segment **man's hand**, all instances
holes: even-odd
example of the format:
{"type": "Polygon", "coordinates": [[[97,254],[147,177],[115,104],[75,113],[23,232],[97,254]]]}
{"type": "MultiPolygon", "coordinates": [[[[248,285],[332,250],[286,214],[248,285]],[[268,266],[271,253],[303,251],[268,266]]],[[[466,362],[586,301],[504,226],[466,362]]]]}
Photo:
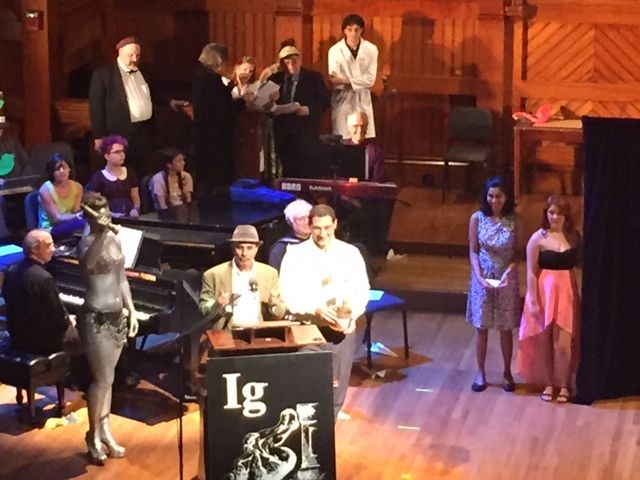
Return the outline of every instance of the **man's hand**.
{"type": "Polygon", "coordinates": [[[268,96],[271,101],[274,102],[278,100],[280,96],[280,92],[278,90],[269,94],[269,96],[268,96]]]}
{"type": "Polygon", "coordinates": [[[308,106],[300,106],[295,112],[296,115],[299,116],[309,116],[310,113],[309,108],[308,106]]]}
{"type": "Polygon", "coordinates": [[[329,76],[330,82],[334,85],[350,85],[350,83],[349,79],[340,76],[336,74],[332,74],[329,76]]]}
{"type": "Polygon", "coordinates": [[[189,105],[189,101],[172,99],[169,102],[169,106],[173,111],[178,112],[180,109],[189,105]]]}
{"type": "Polygon", "coordinates": [[[140,214],[138,209],[134,207],[130,210],[129,215],[131,217],[138,217],[140,214]]]}
{"type": "Polygon", "coordinates": [[[221,307],[225,307],[229,303],[230,299],[230,294],[231,293],[222,291],[218,296],[216,301],[221,307]]]}
{"type": "Polygon", "coordinates": [[[102,141],[101,137],[100,139],[94,139],[94,150],[99,152],[101,147],[102,141]]]}

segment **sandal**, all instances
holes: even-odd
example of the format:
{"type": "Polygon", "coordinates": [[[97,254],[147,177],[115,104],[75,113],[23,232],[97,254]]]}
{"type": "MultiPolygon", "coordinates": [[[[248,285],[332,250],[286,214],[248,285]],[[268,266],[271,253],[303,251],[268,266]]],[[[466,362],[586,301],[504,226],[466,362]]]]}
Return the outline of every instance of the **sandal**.
{"type": "Polygon", "coordinates": [[[540,396],[541,399],[546,402],[551,402],[553,399],[553,387],[551,386],[547,386],[543,391],[540,396]]]}
{"type": "Polygon", "coordinates": [[[564,404],[564,403],[568,403],[570,399],[570,394],[569,390],[565,387],[562,387],[559,392],[557,399],[557,403],[564,404]]]}

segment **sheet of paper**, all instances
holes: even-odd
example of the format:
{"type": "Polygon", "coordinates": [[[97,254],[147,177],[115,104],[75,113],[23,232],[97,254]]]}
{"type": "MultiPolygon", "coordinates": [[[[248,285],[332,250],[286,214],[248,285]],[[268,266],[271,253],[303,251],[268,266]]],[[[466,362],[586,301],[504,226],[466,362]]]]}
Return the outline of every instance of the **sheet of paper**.
{"type": "Polygon", "coordinates": [[[500,280],[498,279],[486,279],[487,283],[493,287],[496,288],[500,285],[500,280]]]}
{"type": "Polygon", "coordinates": [[[287,103],[289,104],[278,105],[274,105],[274,107],[271,111],[274,115],[291,114],[295,112],[301,105],[297,102],[287,103]]]}
{"type": "Polygon", "coordinates": [[[125,268],[134,268],[142,241],[143,233],[144,231],[126,227],[121,227],[117,237],[120,241],[122,252],[125,258],[125,268]]]}
{"type": "MultiPolygon", "coordinates": [[[[280,86],[274,82],[268,81],[261,85],[257,85],[255,93],[256,97],[254,101],[254,104],[259,107],[263,107],[265,105],[270,102],[269,95],[280,90],[280,86]]],[[[255,84],[259,84],[256,81],[255,84]]]]}

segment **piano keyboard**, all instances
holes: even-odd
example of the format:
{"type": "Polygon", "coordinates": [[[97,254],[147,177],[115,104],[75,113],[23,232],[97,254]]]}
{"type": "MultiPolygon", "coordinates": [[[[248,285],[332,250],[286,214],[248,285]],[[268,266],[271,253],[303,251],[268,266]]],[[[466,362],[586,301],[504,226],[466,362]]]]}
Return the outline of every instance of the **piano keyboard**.
{"type": "MultiPolygon", "coordinates": [[[[60,300],[65,304],[72,305],[79,307],[84,304],[84,299],[80,297],[60,292],[59,295],[60,300]]],[[[136,315],[137,319],[141,321],[145,321],[149,319],[152,315],[152,314],[143,311],[137,310],[136,315]]]]}

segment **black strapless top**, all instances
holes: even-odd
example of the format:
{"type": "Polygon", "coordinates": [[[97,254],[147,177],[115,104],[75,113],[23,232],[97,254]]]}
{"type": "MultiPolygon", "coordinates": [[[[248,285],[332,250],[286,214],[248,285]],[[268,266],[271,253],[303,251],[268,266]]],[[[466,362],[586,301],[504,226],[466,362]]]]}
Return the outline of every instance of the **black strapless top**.
{"type": "Polygon", "coordinates": [[[569,270],[575,267],[577,262],[577,248],[571,248],[562,252],[550,250],[544,250],[539,253],[538,265],[541,269],[554,270],[569,270]]]}

